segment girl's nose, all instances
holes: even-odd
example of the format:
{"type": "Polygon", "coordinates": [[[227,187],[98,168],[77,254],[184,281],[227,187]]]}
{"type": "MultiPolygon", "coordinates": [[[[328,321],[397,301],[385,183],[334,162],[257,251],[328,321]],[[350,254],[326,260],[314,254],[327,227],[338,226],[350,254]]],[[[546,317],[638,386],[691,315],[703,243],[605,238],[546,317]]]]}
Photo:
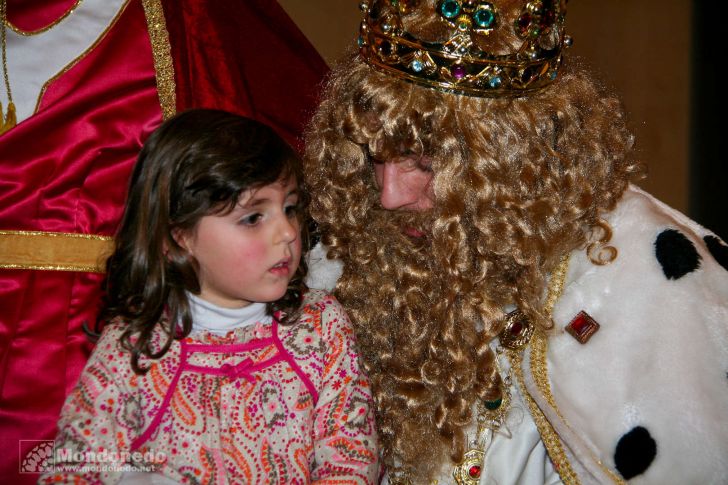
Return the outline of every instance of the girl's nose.
{"type": "Polygon", "coordinates": [[[279,242],[290,243],[296,240],[299,236],[299,224],[297,218],[290,218],[284,214],[278,226],[277,233],[279,242]]]}

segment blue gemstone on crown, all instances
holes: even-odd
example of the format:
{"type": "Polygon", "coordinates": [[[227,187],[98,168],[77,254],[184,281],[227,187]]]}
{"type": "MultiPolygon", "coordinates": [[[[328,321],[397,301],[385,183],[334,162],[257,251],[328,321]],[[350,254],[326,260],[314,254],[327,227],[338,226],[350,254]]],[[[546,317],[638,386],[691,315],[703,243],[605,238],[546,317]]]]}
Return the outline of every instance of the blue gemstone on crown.
{"type": "Polygon", "coordinates": [[[416,59],[412,61],[411,66],[411,67],[414,72],[421,72],[424,68],[424,64],[421,60],[416,59]]]}
{"type": "Polygon", "coordinates": [[[502,80],[500,76],[493,76],[493,77],[489,79],[488,83],[489,87],[495,89],[499,88],[502,84],[502,80]]]}
{"type": "Polygon", "coordinates": [[[486,8],[480,9],[474,13],[473,18],[476,25],[480,28],[484,29],[488,29],[493,27],[495,23],[495,16],[492,10],[486,8]]]}
{"type": "Polygon", "coordinates": [[[460,12],[461,8],[460,3],[454,0],[446,0],[441,3],[440,7],[440,11],[443,17],[448,19],[452,19],[458,16],[460,12]]]}

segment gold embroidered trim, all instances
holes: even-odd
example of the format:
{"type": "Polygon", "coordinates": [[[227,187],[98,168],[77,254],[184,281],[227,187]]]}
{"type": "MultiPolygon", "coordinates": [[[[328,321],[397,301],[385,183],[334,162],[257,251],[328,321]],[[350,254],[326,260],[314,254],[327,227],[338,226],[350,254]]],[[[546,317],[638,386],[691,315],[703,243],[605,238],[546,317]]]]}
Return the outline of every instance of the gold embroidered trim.
{"type": "Polygon", "coordinates": [[[163,9],[160,0],[143,0],[143,7],[145,12],[152,49],[155,69],[158,95],[164,120],[168,119],[176,113],[176,89],[170,43],[163,9]]]}
{"type": "MultiPolygon", "coordinates": [[[[567,458],[558,435],[525,388],[524,379],[522,368],[523,352],[518,353],[509,351],[508,355],[510,362],[523,396],[534,420],[545,446],[557,472],[565,485],[578,484],[580,483],[567,458]]],[[[530,346],[533,348],[542,337],[543,331],[539,327],[533,336],[530,346]]]]}
{"type": "MultiPolygon", "coordinates": [[[[576,484],[580,483],[576,474],[568,461],[561,442],[557,434],[536,403],[526,390],[522,368],[523,353],[509,352],[512,366],[515,370],[517,379],[525,397],[548,452],[564,484],[576,484]]],[[[542,328],[538,328],[532,338],[530,345],[531,353],[530,368],[537,386],[539,390],[548,403],[566,425],[571,428],[557,407],[550,385],[547,363],[548,337],[542,328]]],[[[565,255],[552,274],[548,289],[547,299],[544,309],[545,314],[550,318],[554,306],[562,292],[568,270],[569,256],[565,255]]],[[[592,454],[592,458],[600,467],[617,484],[626,485],[624,481],[592,454]]]]}
{"type": "Polygon", "coordinates": [[[0,231],[0,268],[11,269],[70,271],[92,272],[103,273],[105,269],[105,261],[113,250],[113,238],[105,236],[54,232],[30,231],[0,231]]]}
{"type": "MultiPolygon", "coordinates": [[[[517,352],[509,351],[508,356],[523,396],[526,402],[546,448],[558,474],[566,485],[576,484],[580,483],[567,458],[559,437],[536,403],[526,389],[522,366],[524,350],[517,352]]],[[[543,385],[549,387],[545,358],[546,337],[542,328],[538,327],[535,331],[530,343],[531,353],[531,368],[539,389],[543,392],[543,385]]],[[[562,293],[569,262],[569,256],[567,253],[561,260],[558,266],[553,272],[549,283],[547,297],[544,307],[544,314],[549,318],[556,302],[562,293]]],[[[553,407],[553,399],[548,389],[549,402],[553,407]]]]}
{"type": "Polygon", "coordinates": [[[61,22],[66,18],[73,13],[83,0],[76,0],[76,2],[62,15],[54,21],[48,25],[39,29],[35,30],[29,31],[24,30],[14,25],[8,20],[6,20],[6,25],[12,30],[16,33],[23,36],[31,36],[39,34],[46,32],[50,30],[61,22]]]}
{"type": "Polygon", "coordinates": [[[90,53],[101,41],[113,27],[117,22],[126,8],[130,0],[126,0],[122,6],[118,10],[116,14],[110,23],[102,32],[93,43],[78,56],[70,62],[44,83],[40,91],[34,109],[33,114],[37,113],[44,95],[47,89],[54,81],[67,72],[90,53]]]}
{"type": "Polygon", "coordinates": [[[548,287],[547,299],[544,308],[544,313],[550,318],[555,304],[563,292],[563,288],[568,270],[570,255],[568,254],[562,257],[558,265],[552,274],[548,287]]]}

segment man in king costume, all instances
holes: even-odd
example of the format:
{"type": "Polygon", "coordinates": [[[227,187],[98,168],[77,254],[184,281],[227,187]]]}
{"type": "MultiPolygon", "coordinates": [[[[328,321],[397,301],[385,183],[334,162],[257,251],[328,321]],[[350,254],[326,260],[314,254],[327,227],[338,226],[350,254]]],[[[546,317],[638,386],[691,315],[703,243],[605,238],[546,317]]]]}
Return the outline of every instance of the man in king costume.
{"type": "Polygon", "coordinates": [[[312,210],[334,269],[317,273],[322,278],[343,270],[334,289],[355,322],[364,365],[373,382],[380,435],[390,483],[548,484],[552,483],[719,484],[728,481],[728,247],[715,235],[631,184],[643,175],[620,101],[601,87],[566,51],[571,41],[565,31],[565,0],[364,0],[358,54],[335,67],[306,139],[307,174],[313,195],[312,210]]]}

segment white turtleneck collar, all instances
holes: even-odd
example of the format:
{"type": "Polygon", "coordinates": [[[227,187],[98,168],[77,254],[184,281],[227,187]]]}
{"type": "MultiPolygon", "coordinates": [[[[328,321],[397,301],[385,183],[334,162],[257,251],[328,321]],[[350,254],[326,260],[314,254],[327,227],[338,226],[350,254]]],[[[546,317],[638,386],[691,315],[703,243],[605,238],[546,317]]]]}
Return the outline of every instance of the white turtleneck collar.
{"type": "Polygon", "coordinates": [[[224,335],[233,330],[258,323],[268,324],[272,321],[272,317],[266,314],[266,303],[253,303],[242,308],[232,309],[218,306],[200,298],[186,291],[190,304],[190,308],[193,325],[192,332],[203,331],[207,331],[219,335],[224,335]]]}

